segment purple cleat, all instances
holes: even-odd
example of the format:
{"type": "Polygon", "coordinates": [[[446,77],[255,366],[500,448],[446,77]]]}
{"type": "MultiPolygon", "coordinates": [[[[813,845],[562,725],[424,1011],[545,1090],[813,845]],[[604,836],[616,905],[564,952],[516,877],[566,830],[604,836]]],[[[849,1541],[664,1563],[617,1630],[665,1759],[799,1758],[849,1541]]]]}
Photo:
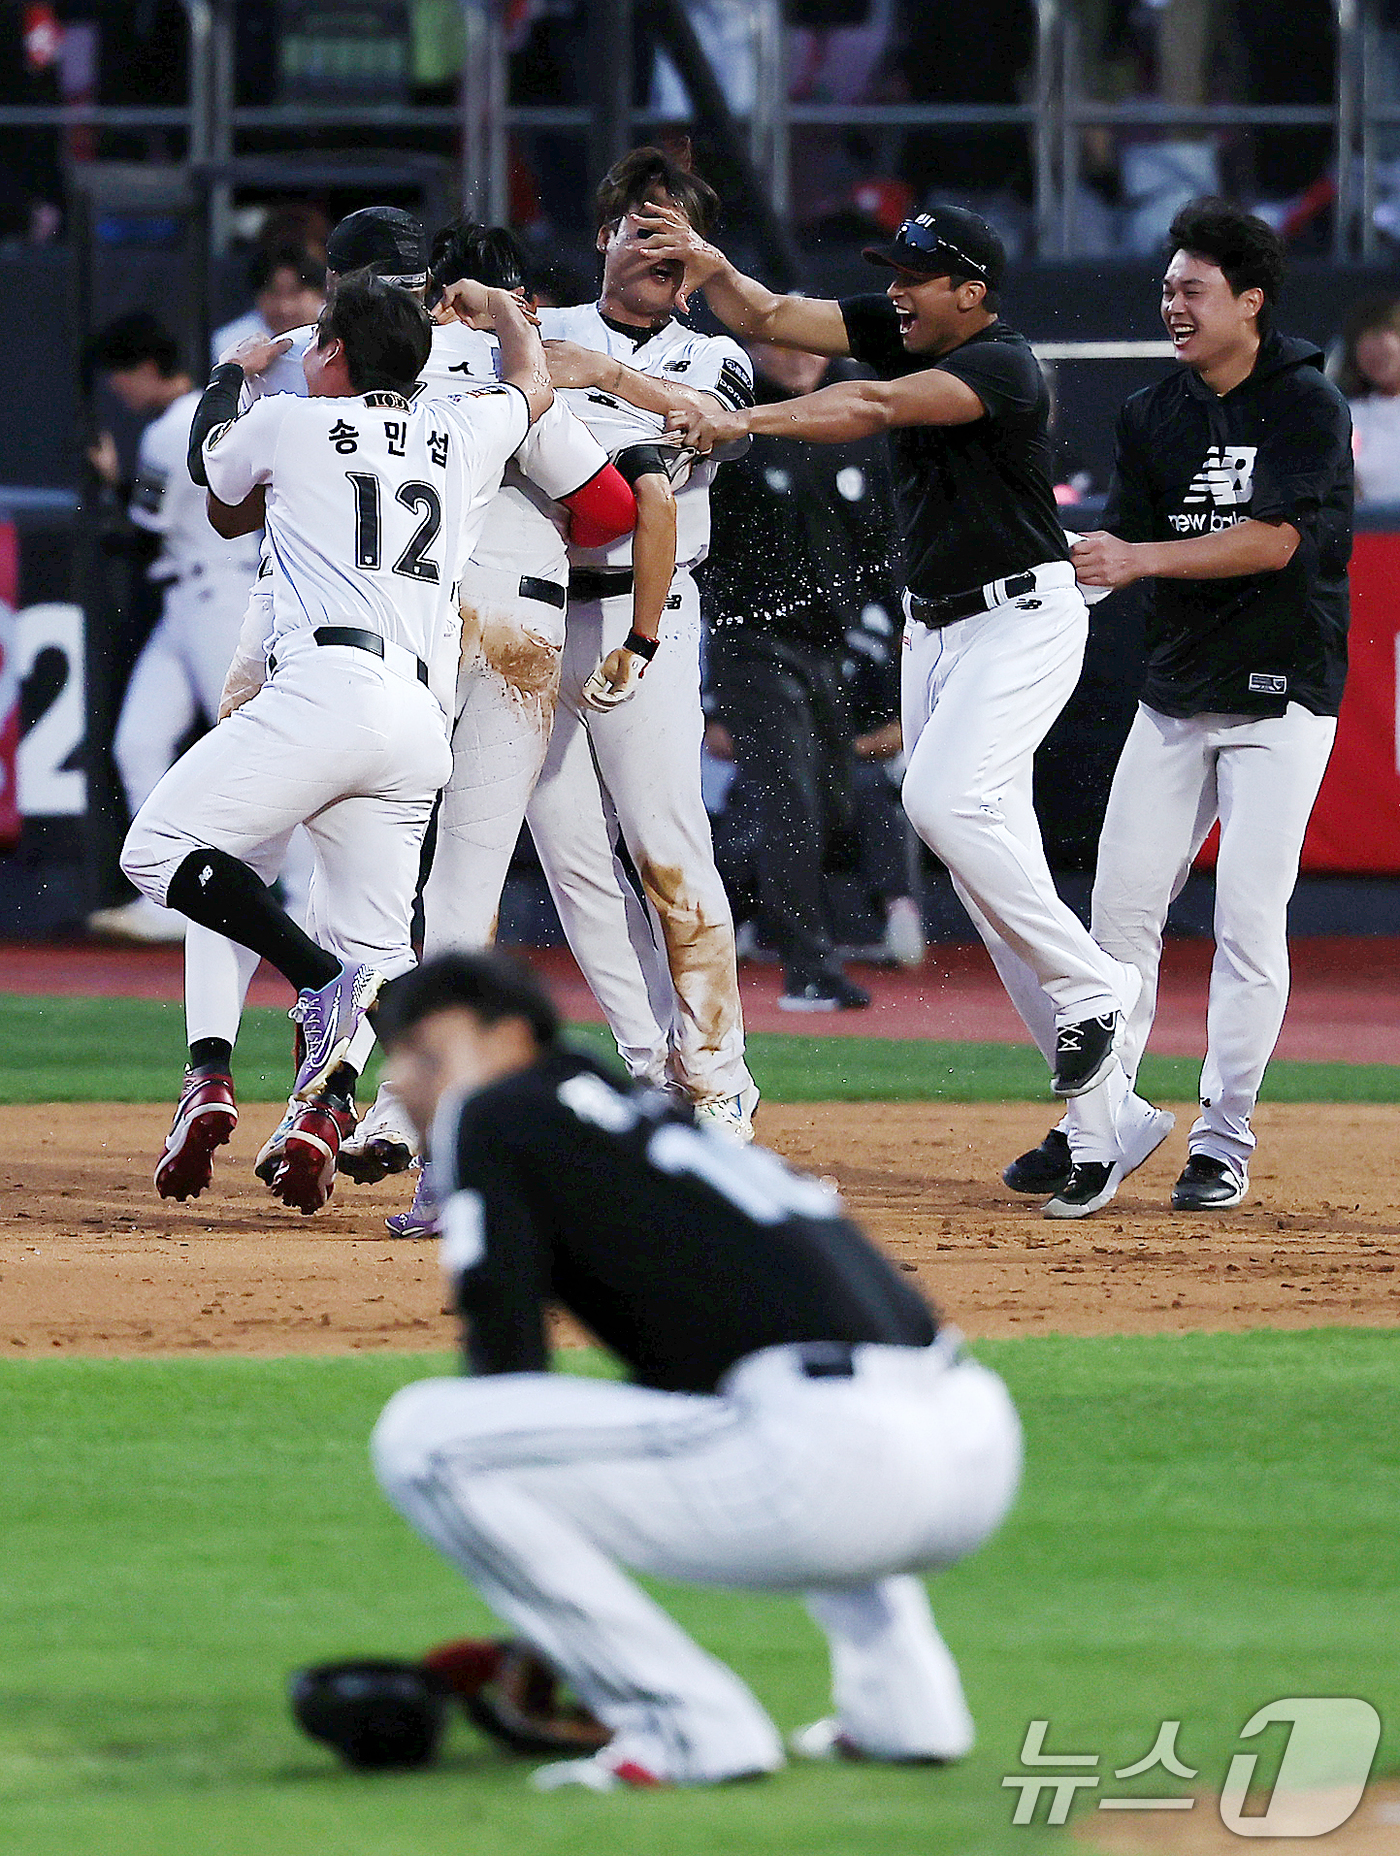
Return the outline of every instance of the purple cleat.
{"type": "Polygon", "coordinates": [[[358,964],[342,968],[335,979],[320,989],[301,990],[289,1016],[298,1024],[304,1044],[304,1055],[293,1086],[293,1096],[305,1100],[321,1089],[337,1064],[342,1061],[356,1032],[385,982],[385,976],[369,966],[358,964]]]}
{"type": "Polygon", "coordinates": [[[411,1239],[434,1238],[440,1235],[437,1200],[429,1184],[427,1170],[417,1167],[417,1183],[411,1207],[407,1212],[385,1218],[386,1227],[393,1237],[411,1239]]]}

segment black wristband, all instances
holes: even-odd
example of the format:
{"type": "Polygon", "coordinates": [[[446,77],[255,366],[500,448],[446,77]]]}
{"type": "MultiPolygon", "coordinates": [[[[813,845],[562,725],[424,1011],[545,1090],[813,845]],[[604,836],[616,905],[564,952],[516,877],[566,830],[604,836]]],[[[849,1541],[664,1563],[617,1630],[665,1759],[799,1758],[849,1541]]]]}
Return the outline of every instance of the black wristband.
{"type": "Polygon", "coordinates": [[[643,657],[648,663],[655,657],[659,648],[659,640],[645,638],[632,628],[624,642],[624,648],[643,657]]]}

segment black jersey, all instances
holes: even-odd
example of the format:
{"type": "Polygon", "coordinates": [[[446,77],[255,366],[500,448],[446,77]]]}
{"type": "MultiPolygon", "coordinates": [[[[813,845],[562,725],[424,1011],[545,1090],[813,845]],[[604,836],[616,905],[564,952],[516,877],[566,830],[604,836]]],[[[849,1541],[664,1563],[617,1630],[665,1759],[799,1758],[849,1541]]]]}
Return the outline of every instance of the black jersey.
{"type": "Polygon", "coordinates": [[[767,1152],[700,1129],[656,1091],[633,1092],[585,1057],[559,1051],[458,1103],[446,1101],[433,1132],[434,1170],[443,1205],[443,1266],[457,1278],[471,1368],[481,1374],[542,1371],[548,1367],[546,1308],[551,1301],[564,1307],[629,1367],[636,1382],[668,1391],[711,1392],[734,1362],[769,1345],[816,1341],[927,1345],[937,1324],[920,1296],[845,1217],[836,1195],[767,1152]]]}
{"type": "Polygon", "coordinates": [[[1148,666],[1143,702],[1173,718],[1208,713],[1277,716],[1294,700],[1317,715],[1337,715],[1345,682],[1353,492],[1350,414],[1345,399],[1323,373],[1324,355],[1310,342],[1272,335],[1263,340],[1254,369],[1245,381],[1221,397],[1186,366],[1127,400],[1119,417],[1115,469],[1103,526],[1126,542],[1169,541],[1222,530],[1250,518],[1287,521],[1299,531],[1300,545],[1282,571],[1231,578],[1149,581],[1148,666]]]}
{"type": "Polygon", "coordinates": [[[982,401],[986,416],[960,425],[899,428],[892,432],[896,504],[904,540],[910,591],[924,598],[947,597],[1049,562],[1070,558],[1053,491],[1053,456],[1048,437],[1050,397],[1038,363],[1025,338],[997,320],[937,361],[908,351],[901,340],[896,309],[884,295],[861,295],[840,301],[851,354],[888,380],[934,365],[966,382],[982,401]]]}

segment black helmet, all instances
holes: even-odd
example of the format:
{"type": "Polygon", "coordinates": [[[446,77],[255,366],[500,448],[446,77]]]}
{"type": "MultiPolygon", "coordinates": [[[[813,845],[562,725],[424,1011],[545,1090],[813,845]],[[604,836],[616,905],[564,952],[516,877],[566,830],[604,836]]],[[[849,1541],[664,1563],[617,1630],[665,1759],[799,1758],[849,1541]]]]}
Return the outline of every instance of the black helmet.
{"type": "Polygon", "coordinates": [[[436,1756],[449,1703],[443,1686],[419,1665],[377,1658],[325,1664],[295,1672],[289,1680],[290,1703],[296,1720],[307,1734],[334,1747],[349,1765],[362,1770],[426,1766],[436,1756]]]}

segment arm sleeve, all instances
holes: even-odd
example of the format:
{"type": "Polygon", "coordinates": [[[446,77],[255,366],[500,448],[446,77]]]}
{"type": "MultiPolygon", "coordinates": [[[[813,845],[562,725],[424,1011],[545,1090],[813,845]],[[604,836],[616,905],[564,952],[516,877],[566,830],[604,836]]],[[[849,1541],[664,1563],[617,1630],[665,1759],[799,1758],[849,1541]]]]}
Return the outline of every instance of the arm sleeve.
{"type": "Polygon", "coordinates": [[[910,359],[900,339],[898,315],[889,299],[881,294],[864,294],[839,300],[839,306],[844,320],[851,357],[869,366],[883,377],[908,372],[910,359]]]}
{"type": "Polygon", "coordinates": [[[204,444],[211,432],[237,416],[244,379],[243,369],[232,362],[216,366],[193,417],[188,444],[188,467],[191,478],[198,485],[210,488],[202,453],[204,444]]]}
{"type": "Polygon", "coordinates": [[[516,460],[528,479],[552,499],[563,501],[597,476],[607,463],[607,455],[600,443],[558,397],[531,427],[516,460]]]}
{"type": "Polygon", "coordinates": [[[615,461],[616,468],[628,484],[634,488],[639,478],[645,475],[654,474],[670,477],[670,464],[659,444],[644,443],[631,446],[619,453],[615,461]]]}
{"type": "Polygon", "coordinates": [[[1350,452],[1351,422],[1349,409],[1341,396],[1320,379],[1316,388],[1301,393],[1285,417],[1267,422],[1261,430],[1262,441],[1255,463],[1251,516],[1260,520],[1311,520],[1321,508],[1350,452]]]}
{"type": "Polygon", "coordinates": [[[1104,530],[1127,542],[1137,543],[1156,540],[1154,507],[1142,453],[1137,442],[1136,422],[1130,400],[1120,411],[1117,424],[1114,464],[1102,520],[1104,530]]]}
{"type": "Polygon", "coordinates": [[[260,402],[245,414],[215,426],[204,440],[200,452],[207,486],[222,503],[239,505],[257,485],[270,482],[278,435],[288,407],[302,404],[288,396],[278,396],[260,402]]]}
{"type": "Polygon", "coordinates": [[[545,1254],[530,1207],[518,1188],[509,1156],[472,1113],[469,1103],[460,1120],[442,1213],[442,1264],[454,1284],[457,1307],[468,1327],[463,1343],[471,1371],[484,1375],[548,1370],[549,1352],[544,1311],[548,1288],[545,1254]]]}
{"type": "Polygon", "coordinates": [[[572,494],[559,499],[570,512],[570,541],[579,547],[592,548],[604,546],[635,529],[637,513],[636,499],[628,482],[613,464],[606,462],[596,476],[572,494]]]}
{"type": "Polygon", "coordinates": [[[1031,412],[1044,389],[1038,365],[1028,348],[1019,343],[985,341],[963,345],[939,361],[938,369],[960,379],[977,394],[989,418],[994,419],[1031,412]]]}

